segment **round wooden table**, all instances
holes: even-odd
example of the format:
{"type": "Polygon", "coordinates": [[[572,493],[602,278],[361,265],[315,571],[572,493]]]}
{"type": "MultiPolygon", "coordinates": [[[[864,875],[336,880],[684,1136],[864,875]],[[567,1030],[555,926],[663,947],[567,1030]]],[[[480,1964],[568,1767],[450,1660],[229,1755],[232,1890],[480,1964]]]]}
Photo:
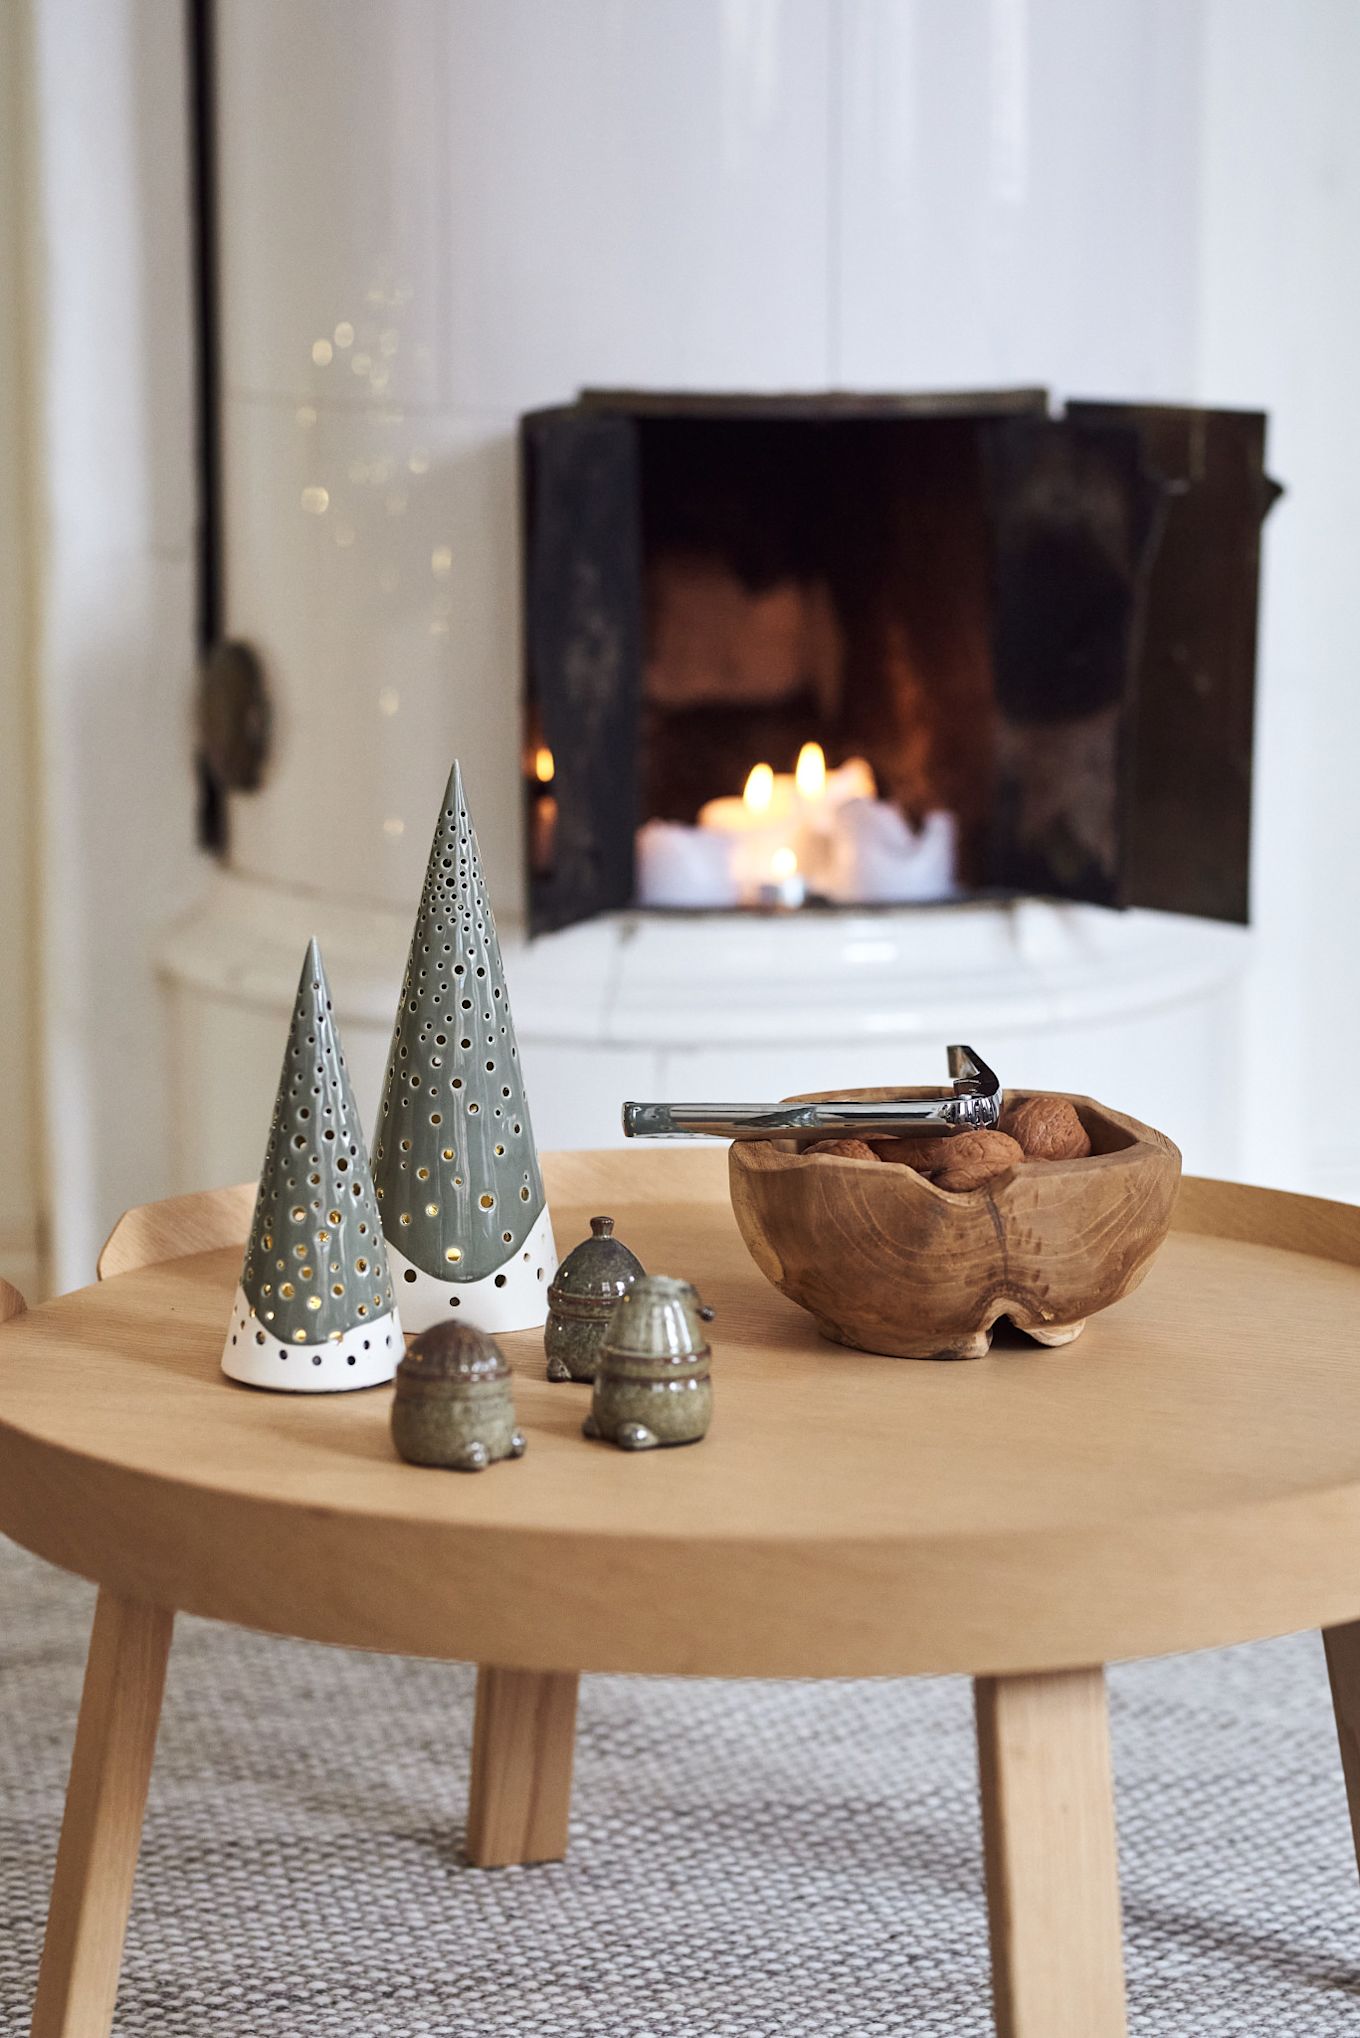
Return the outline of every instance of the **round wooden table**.
{"type": "Polygon", "coordinates": [[[1318,1625],[1325,1634],[1353,1820],[1360,1809],[1360,1483],[1360,1209],[1187,1179],[1172,1235],[1142,1288],[1058,1351],[999,1341],[989,1358],[954,1365],[875,1358],[828,1345],[748,1260],[727,1205],[725,1153],[693,1149],[551,1156],[545,1166],[559,1244],[566,1248],[606,1209],[648,1268],[691,1276],[714,1307],[714,1428],[701,1447],[633,1456],[580,1439],[588,1390],[546,1382],[541,1335],[506,1337],[528,1456],[473,1477],[408,1468],[392,1453],[386,1390],[310,1398],[232,1386],[218,1366],[241,1246],[171,1258],[59,1299],[0,1328],[0,1530],[100,1587],[33,2026],[40,2038],[98,2038],[109,2030],[174,1610],[335,1644],[477,1662],[479,1675],[468,1837],[475,1865],[559,1858],[565,1849],[578,1672],[595,1670],[740,1676],[966,1673],[974,1677],[997,2024],[1004,2038],[1112,2038],[1126,2027],[1103,1663],[1318,1625]]]}

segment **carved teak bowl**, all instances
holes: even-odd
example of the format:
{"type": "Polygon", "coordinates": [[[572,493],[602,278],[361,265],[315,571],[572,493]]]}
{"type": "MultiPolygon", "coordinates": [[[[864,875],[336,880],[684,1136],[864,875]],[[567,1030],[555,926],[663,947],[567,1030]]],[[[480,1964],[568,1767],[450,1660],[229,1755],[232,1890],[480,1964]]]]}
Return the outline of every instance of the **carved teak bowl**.
{"type": "MultiPolygon", "coordinates": [[[[1092,1155],[1077,1161],[1026,1161],[974,1191],[950,1193],[903,1164],[800,1153],[791,1141],[734,1143],[730,1151],[730,1194],[737,1223],[754,1261],[773,1284],[812,1315],[825,1337],[858,1349],[900,1357],[959,1358],[984,1356],[995,1324],[1003,1316],[1041,1344],[1060,1345],[1078,1336],[1088,1316],[1118,1301],[1138,1284],[1167,1233],[1180,1175],[1180,1152],[1163,1134],[1089,1099],[1074,1095],[1072,1101],[1092,1142],[1092,1155]]],[[[903,1094],[899,1091],[865,1090],[833,1093],[877,1100],[903,1094]]],[[[1031,1093],[1011,1090],[1008,1107],[1031,1093]]]]}

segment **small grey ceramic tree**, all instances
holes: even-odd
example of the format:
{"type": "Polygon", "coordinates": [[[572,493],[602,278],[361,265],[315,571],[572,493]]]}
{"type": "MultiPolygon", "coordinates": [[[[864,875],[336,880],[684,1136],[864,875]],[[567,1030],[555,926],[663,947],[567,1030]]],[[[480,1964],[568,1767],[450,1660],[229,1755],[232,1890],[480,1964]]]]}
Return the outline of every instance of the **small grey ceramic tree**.
{"type": "Polygon", "coordinates": [[[410,950],[374,1141],[374,1178],[395,1287],[408,1329],[419,1332],[458,1309],[462,1320],[493,1333],[542,1325],[556,1258],[498,944],[458,765],[455,761],[438,821],[410,950]]]}
{"type": "Polygon", "coordinates": [[[307,950],[297,992],[251,1231],[221,1364],[232,1379],[285,1391],[316,1392],[365,1387],[391,1380],[404,1349],[361,1123],[348,1081],[319,947],[314,939],[307,950]]]}

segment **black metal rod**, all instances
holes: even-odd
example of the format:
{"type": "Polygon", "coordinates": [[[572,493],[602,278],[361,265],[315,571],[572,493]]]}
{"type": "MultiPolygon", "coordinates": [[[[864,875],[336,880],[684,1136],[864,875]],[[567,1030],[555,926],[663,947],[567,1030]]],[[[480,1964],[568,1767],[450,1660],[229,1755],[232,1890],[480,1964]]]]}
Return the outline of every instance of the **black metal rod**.
{"type": "MultiPolygon", "coordinates": [[[[187,77],[192,213],[192,280],[195,334],[196,449],[198,482],[197,523],[197,635],[201,654],[224,635],[219,254],[218,218],[215,0],[186,0],[187,77]]],[[[204,847],[221,853],[226,848],[226,802],[221,789],[199,759],[199,838],[204,847]]]]}

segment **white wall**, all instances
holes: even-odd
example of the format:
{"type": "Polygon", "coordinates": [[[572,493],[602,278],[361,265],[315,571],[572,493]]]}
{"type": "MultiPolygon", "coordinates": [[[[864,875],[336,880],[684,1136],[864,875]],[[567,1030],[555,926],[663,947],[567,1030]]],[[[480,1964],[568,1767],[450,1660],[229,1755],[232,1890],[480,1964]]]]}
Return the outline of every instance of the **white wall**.
{"type": "Polygon", "coordinates": [[[48,1205],[57,1286],[89,1280],[102,1237],[122,1208],[164,1192],[168,1163],[164,1011],[153,948],[162,925],[187,903],[196,882],[189,721],[194,655],[194,473],[184,10],[160,0],[35,0],[28,7],[21,88],[33,138],[25,200],[31,480],[25,515],[32,544],[33,629],[27,688],[41,766],[35,816],[41,1021],[30,1091],[40,1070],[48,1205]]]}
{"type": "Polygon", "coordinates": [[[1169,0],[845,0],[831,12],[835,176],[831,372],[846,387],[919,388],[1038,384],[1062,394],[1184,397],[1193,358],[1197,235],[1194,201],[1201,56],[1197,5],[1169,0]]]}
{"type": "Polygon", "coordinates": [[[1253,893],[1258,950],[1246,1010],[1244,1108],[1249,1140],[1244,1170],[1254,1178],[1360,1198],[1360,1123],[1348,1093],[1360,982],[1354,929],[1360,924],[1360,861],[1354,848],[1356,759],[1360,751],[1360,604],[1355,596],[1360,543],[1360,409],[1353,389],[1360,322],[1360,130],[1355,97],[1360,75],[1360,10],[1343,0],[1279,6],[1272,0],[1213,0],[1205,8],[1205,87],[1202,122],[1201,248],[1196,387],[1204,398],[1270,410],[1269,464],[1290,491],[1267,523],[1254,828],[1253,893]]]}
{"type": "Polygon", "coordinates": [[[0,1115],[0,1272],[31,1299],[41,1281],[41,1204],[38,1090],[36,1085],[37,957],[33,923],[33,735],[29,681],[32,661],[32,601],[36,540],[30,509],[29,297],[24,222],[29,134],[22,85],[26,70],[25,21],[16,8],[0,8],[0,292],[10,307],[11,372],[0,380],[0,873],[0,1115]]]}

